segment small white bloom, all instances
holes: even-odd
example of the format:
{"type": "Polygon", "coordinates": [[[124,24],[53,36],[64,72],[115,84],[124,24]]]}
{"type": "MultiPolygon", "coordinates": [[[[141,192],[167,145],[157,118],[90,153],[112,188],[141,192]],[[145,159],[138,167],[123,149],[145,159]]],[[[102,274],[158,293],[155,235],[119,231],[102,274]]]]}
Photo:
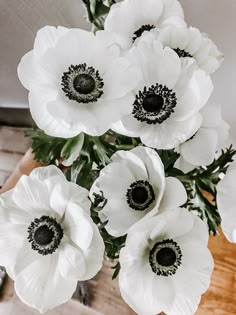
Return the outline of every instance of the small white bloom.
{"type": "Polygon", "coordinates": [[[158,213],[176,208],[184,204],[187,200],[187,195],[184,187],[180,181],[172,177],[165,178],[164,166],[158,154],[153,149],[142,147],[137,147],[129,151],[119,151],[113,155],[111,164],[102,169],[98,178],[94,183],[90,191],[91,199],[94,193],[103,193],[104,197],[107,201],[103,209],[99,211],[100,219],[104,222],[108,221],[106,228],[110,234],[117,237],[126,234],[130,227],[145,216],[152,216],[158,213]]]}
{"type": "Polygon", "coordinates": [[[195,135],[177,148],[177,151],[181,154],[180,158],[176,162],[175,166],[185,172],[188,172],[192,170],[196,167],[203,166],[207,166],[212,163],[216,156],[216,152],[223,149],[229,136],[229,125],[223,120],[221,110],[221,106],[217,105],[207,104],[201,112],[203,117],[203,121],[201,126],[195,135]]]}
{"type": "Polygon", "coordinates": [[[236,184],[235,186],[236,178],[236,162],[233,162],[227,172],[223,179],[218,183],[217,188],[217,202],[218,210],[220,214],[222,220],[221,225],[223,231],[225,235],[230,242],[236,243],[236,206],[235,208],[236,200],[236,184]]]}
{"type": "Polygon", "coordinates": [[[15,291],[24,303],[43,312],[53,308],[69,300],[76,288],[77,282],[92,278],[101,269],[104,251],[104,244],[97,227],[90,217],[90,203],[87,190],[73,183],[67,182],[63,173],[54,166],[50,166],[35,169],[29,176],[22,176],[14,189],[1,195],[0,202],[0,264],[5,266],[8,273],[15,282],[15,291]]]}
{"type": "Polygon", "coordinates": [[[113,32],[122,38],[124,42],[124,48],[130,48],[135,40],[144,34],[142,33],[151,32],[157,29],[161,29],[171,25],[178,26],[185,26],[184,15],[183,10],[180,4],[177,0],[125,0],[112,6],[110,11],[105,21],[105,30],[113,32]]]}
{"type": "Polygon", "coordinates": [[[199,68],[205,71],[210,74],[216,71],[220,66],[223,60],[223,54],[219,51],[217,47],[212,40],[208,38],[206,34],[202,34],[197,28],[189,27],[191,28],[181,27],[170,27],[156,33],[156,38],[161,41],[164,47],[169,47],[175,50],[178,55],[183,58],[187,57],[191,57],[195,59],[199,68]]]}
{"type": "Polygon", "coordinates": [[[194,135],[200,127],[202,122],[202,118],[199,112],[209,99],[213,89],[213,85],[209,75],[202,70],[198,69],[195,61],[191,58],[180,59],[176,53],[168,47],[164,48],[160,42],[156,40],[145,41],[145,39],[139,41],[139,43],[129,51],[128,56],[132,61],[142,72],[142,79],[135,90],[136,96],[133,106],[132,113],[123,117],[120,122],[113,125],[112,129],[117,132],[129,136],[140,137],[142,142],[147,146],[159,149],[171,149],[176,147],[194,135]]]}
{"type": "Polygon", "coordinates": [[[56,28],[47,26],[38,31],[34,45],[34,49],[23,57],[18,67],[18,75],[22,83],[29,91],[29,104],[32,115],[37,125],[49,135],[59,137],[68,138],[73,137],[83,132],[93,136],[101,135],[109,129],[112,123],[118,120],[125,114],[129,113],[133,98],[132,91],[138,79],[137,71],[128,60],[121,56],[120,50],[116,44],[113,35],[104,31],[99,32],[95,34],[79,29],[56,28]]]}
{"type": "Polygon", "coordinates": [[[191,315],[195,313],[202,295],[207,289],[210,283],[210,277],[213,270],[214,261],[210,252],[207,247],[208,239],[208,229],[205,223],[186,209],[177,209],[159,215],[152,218],[145,218],[132,227],[128,234],[125,247],[121,250],[120,257],[121,270],[119,276],[119,285],[122,296],[135,312],[140,315],[155,315],[163,312],[169,315],[191,315]]]}

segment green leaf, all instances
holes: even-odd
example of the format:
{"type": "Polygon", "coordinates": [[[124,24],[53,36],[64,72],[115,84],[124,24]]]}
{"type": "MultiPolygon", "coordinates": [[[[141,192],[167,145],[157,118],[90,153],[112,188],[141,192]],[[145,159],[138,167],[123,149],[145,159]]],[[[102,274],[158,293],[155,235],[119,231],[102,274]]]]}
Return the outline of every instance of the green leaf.
{"type": "Polygon", "coordinates": [[[89,21],[92,25],[93,27],[93,31],[96,32],[97,30],[101,30],[104,29],[104,24],[105,18],[109,12],[110,10],[110,6],[112,5],[111,1],[108,2],[108,6],[103,3],[103,1],[99,0],[82,0],[85,6],[87,12],[87,16],[89,21]]]}
{"type": "Polygon", "coordinates": [[[61,157],[65,159],[66,160],[70,159],[72,156],[73,154],[73,158],[76,159],[78,156],[83,146],[84,140],[84,135],[82,132],[81,134],[75,137],[68,140],[63,147],[61,151],[61,157]],[[74,156],[74,151],[76,154],[76,156],[74,156]]]}
{"type": "Polygon", "coordinates": [[[114,266],[110,268],[113,269],[114,269],[114,274],[113,272],[112,280],[116,279],[119,273],[121,267],[119,262],[114,266]]]}
{"type": "Polygon", "coordinates": [[[92,202],[91,212],[91,216],[94,222],[98,226],[105,245],[105,252],[107,257],[112,260],[118,259],[121,248],[124,247],[127,235],[125,235],[121,237],[114,237],[109,234],[106,229],[106,223],[108,222],[102,223],[100,220],[99,215],[99,211],[101,211],[106,204],[107,201],[103,195],[102,191],[100,194],[94,194],[94,199],[92,202]]]}
{"type": "Polygon", "coordinates": [[[180,155],[180,154],[174,151],[174,149],[172,150],[156,150],[160,157],[164,165],[165,171],[169,177],[170,175],[168,173],[171,169],[173,170],[175,162],[177,161],[180,155]]]}
{"type": "Polygon", "coordinates": [[[234,155],[236,154],[236,151],[231,145],[228,149],[222,150],[221,155],[216,159],[208,167],[195,169],[187,174],[180,174],[176,173],[176,177],[183,183],[187,191],[188,195],[187,207],[191,211],[197,212],[201,219],[207,223],[209,228],[209,232],[215,235],[217,234],[218,227],[221,223],[221,219],[219,213],[217,209],[216,200],[216,187],[221,179],[221,175],[225,174],[230,164],[233,160],[234,155]],[[208,193],[212,196],[214,202],[211,203],[204,195],[204,191],[208,193]]]}
{"type": "Polygon", "coordinates": [[[33,129],[31,130],[27,130],[25,131],[25,135],[26,137],[30,137],[32,140],[32,148],[35,158],[35,160],[42,163],[47,165],[51,164],[55,164],[56,160],[60,158],[61,156],[61,152],[66,143],[67,143],[68,139],[52,137],[45,134],[42,130],[38,129],[33,129]]]}

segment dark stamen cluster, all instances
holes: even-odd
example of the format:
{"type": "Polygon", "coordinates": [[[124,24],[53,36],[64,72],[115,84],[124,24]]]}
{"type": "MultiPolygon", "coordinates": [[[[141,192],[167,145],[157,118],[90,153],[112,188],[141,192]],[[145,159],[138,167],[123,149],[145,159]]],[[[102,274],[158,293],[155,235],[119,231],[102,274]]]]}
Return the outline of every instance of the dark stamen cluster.
{"type": "Polygon", "coordinates": [[[177,104],[177,98],[175,92],[167,87],[157,83],[155,86],[153,85],[149,88],[144,87],[144,91],[139,91],[137,95],[136,94],[136,99],[133,105],[133,111],[132,113],[136,119],[142,122],[145,122],[149,124],[160,124],[166,120],[174,111],[174,109],[177,104]]]}
{"type": "Polygon", "coordinates": [[[42,255],[46,255],[54,253],[56,251],[60,244],[64,234],[63,230],[61,226],[54,218],[47,216],[42,216],[41,218],[37,218],[32,222],[31,223],[28,229],[28,239],[31,244],[32,249],[36,251],[40,254],[42,255]]]}
{"type": "Polygon", "coordinates": [[[181,56],[183,58],[188,57],[192,58],[193,56],[188,52],[182,49],[178,48],[174,49],[173,49],[178,55],[181,59],[181,56]]]}
{"type": "Polygon", "coordinates": [[[103,93],[102,89],[104,85],[103,80],[100,76],[99,71],[94,69],[93,67],[88,67],[85,62],[84,64],[75,65],[71,65],[68,70],[68,71],[63,73],[61,85],[62,85],[62,89],[67,97],[71,100],[76,101],[80,103],[88,103],[95,102],[101,97],[103,93]]]}
{"type": "Polygon", "coordinates": [[[146,31],[150,31],[156,27],[154,25],[146,24],[147,25],[142,25],[138,30],[134,32],[133,36],[132,40],[133,38],[133,42],[138,38],[142,36],[142,34],[146,31]]]}
{"type": "Polygon", "coordinates": [[[143,211],[147,209],[153,202],[155,199],[155,195],[152,187],[150,183],[146,181],[140,180],[131,184],[126,194],[127,200],[128,205],[133,209],[139,211],[143,211]]]}
{"type": "Polygon", "coordinates": [[[181,264],[182,262],[182,254],[181,250],[179,246],[176,242],[171,239],[167,239],[162,241],[155,244],[150,252],[149,257],[149,262],[153,272],[157,275],[159,276],[163,276],[167,277],[168,276],[174,275],[181,264]]]}

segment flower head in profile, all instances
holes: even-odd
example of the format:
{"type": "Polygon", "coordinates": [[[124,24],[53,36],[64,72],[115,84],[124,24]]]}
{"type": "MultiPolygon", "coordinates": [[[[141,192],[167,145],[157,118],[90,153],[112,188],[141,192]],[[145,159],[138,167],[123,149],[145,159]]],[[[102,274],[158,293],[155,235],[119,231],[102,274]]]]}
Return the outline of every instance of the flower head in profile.
{"type": "Polygon", "coordinates": [[[131,65],[129,61],[120,55],[120,50],[116,44],[113,35],[104,31],[99,32],[95,34],[79,29],[57,28],[47,26],[38,31],[34,45],[34,49],[23,57],[18,67],[18,75],[22,83],[29,91],[29,104],[32,115],[37,125],[49,135],[59,137],[68,138],[73,137],[83,132],[93,136],[100,136],[109,129],[112,123],[118,120],[125,114],[129,113],[133,97],[131,93],[138,79],[137,70],[131,65]]]}
{"type": "Polygon", "coordinates": [[[220,105],[214,105],[209,103],[205,106],[201,112],[203,119],[202,124],[198,131],[189,139],[178,147],[177,150],[180,154],[180,158],[176,162],[175,166],[185,172],[188,172],[192,170],[196,167],[203,166],[207,166],[211,164],[216,157],[216,153],[225,147],[227,140],[229,136],[229,125],[223,120],[220,105]]]}
{"type": "Polygon", "coordinates": [[[207,247],[208,241],[208,232],[207,225],[196,216],[192,214],[186,209],[182,208],[166,212],[152,218],[145,218],[132,227],[128,234],[125,247],[121,250],[120,257],[120,261],[121,269],[119,275],[119,284],[122,296],[126,302],[138,315],[155,315],[163,312],[169,315],[191,315],[195,313],[202,295],[207,289],[210,283],[210,277],[213,270],[213,259],[207,247]]]}
{"type": "Polygon", "coordinates": [[[99,176],[92,186],[90,193],[92,198],[94,193],[98,194],[102,193],[107,202],[99,213],[102,222],[107,222],[106,227],[107,231],[112,235],[118,237],[126,234],[129,228],[145,216],[151,216],[181,206],[186,202],[187,198],[186,192],[184,187],[178,179],[171,177],[165,178],[164,166],[158,154],[153,149],[142,147],[137,147],[129,151],[119,151],[113,155],[112,162],[101,171],[99,176]]]}
{"type": "Polygon", "coordinates": [[[235,208],[236,200],[236,184],[235,186],[236,178],[236,161],[234,161],[229,168],[224,178],[218,183],[217,188],[217,206],[222,220],[221,225],[223,231],[228,240],[233,243],[236,243],[236,206],[235,208]]]}
{"type": "Polygon", "coordinates": [[[176,26],[185,26],[184,15],[183,10],[180,4],[177,0],[125,0],[121,2],[113,5],[105,21],[105,30],[113,32],[121,37],[125,48],[130,48],[135,41],[147,32],[152,32],[166,27],[171,25],[176,26]]]}
{"type": "Polygon", "coordinates": [[[112,129],[117,132],[129,136],[140,137],[142,142],[147,146],[159,149],[171,149],[176,147],[194,135],[200,127],[202,122],[200,111],[209,99],[213,89],[213,85],[209,76],[202,70],[198,69],[195,61],[190,58],[180,59],[174,51],[168,47],[164,48],[158,40],[152,40],[148,41],[144,38],[128,52],[129,59],[142,71],[142,79],[135,90],[135,99],[133,106],[132,113],[123,117],[120,121],[112,126],[112,129]]]}
{"type": "Polygon", "coordinates": [[[199,68],[210,74],[216,71],[220,66],[223,60],[223,54],[219,51],[217,47],[212,40],[208,38],[206,34],[202,34],[197,28],[189,27],[191,28],[181,27],[170,27],[160,31],[155,33],[156,38],[162,43],[164,47],[169,47],[175,50],[175,51],[179,56],[181,58],[185,58],[187,57],[195,59],[199,68]]]}
{"type": "Polygon", "coordinates": [[[53,308],[69,300],[76,289],[77,281],[90,279],[101,269],[104,251],[104,244],[97,227],[90,218],[90,203],[87,190],[67,181],[61,171],[54,166],[49,166],[35,169],[29,176],[22,176],[14,189],[1,195],[0,202],[0,264],[6,267],[7,272],[15,282],[15,289],[17,294],[24,303],[43,312],[53,308]]]}

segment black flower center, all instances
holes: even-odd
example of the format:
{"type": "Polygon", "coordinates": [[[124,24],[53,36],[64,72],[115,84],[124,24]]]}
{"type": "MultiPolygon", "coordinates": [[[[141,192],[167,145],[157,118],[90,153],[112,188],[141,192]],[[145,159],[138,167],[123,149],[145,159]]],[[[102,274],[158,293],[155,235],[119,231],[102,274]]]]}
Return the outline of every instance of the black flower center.
{"type": "Polygon", "coordinates": [[[55,252],[59,246],[64,235],[63,229],[59,223],[54,218],[47,216],[43,216],[35,219],[30,225],[28,229],[28,239],[31,244],[32,249],[36,251],[40,254],[45,255],[51,254],[55,252]]]}
{"type": "Polygon", "coordinates": [[[76,91],[81,94],[88,94],[92,92],[95,88],[96,84],[94,78],[91,76],[85,73],[83,74],[79,74],[74,80],[73,84],[76,91]]]}
{"type": "Polygon", "coordinates": [[[138,38],[142,36],[142,34],[146,31],[150,31],[156,27],[154,25],[146,24],[147,25],[142,25],[139,29],[134,32],[133,36],[132,40],[133,38],[133,42],[138,38]]]}
{"type": "Polygon", "coordinates": [[[171,239],[167,239],[162,241],[155,244],[150,252],[149,256],[149,260],[152,271],[156,274],[160,276],[170,276],[176,273],[177,269],[178,269],[182,262],[182,254],[181,250],[179,246],[176,242],[171,239]]]}
{"type": "Polygon", "coordinates": [[[42,225],[36,230],[34,234],[34,238],[35,242],[39,244],[40,245],[47,245],[51,243],[54,237],[54,233],[52,229],[51,229],[46,225],[42,225]]]}
{"type": "Polygon", "coordinates": [[[180,58],[183,57],[181,58],[190,57],[192,58],[193,56],[188,52],[182,49],[178,48],[174,49],[174,50],[178,55],[180,58]]]}
{"type": "Polygon", "coordinates": [[[160,124],[166,120],[172,114],[177,103],[177,98],[175,92],[167,87],[157,83],[154,87],[154,85],[149,88],[144,87],[143,91],[139,91],[136,97],[135,101],[133,105],[133,109],[132,113],[136,119],[142,122],[145,122],[149,124],[160,124]]]}
{"type": "Polygon", "coordinates": [[[150,183],[146,181],[139,180],[131,184],[127,192],[126,196],[128,205],[133,209],[139,211],[143,211],[147,209],[153,202],[155,199],[155,195],[152,187],[150,183]]]}
{"type": "Polygon", "coordinates": [[[143,100],[143,106],[144,110],[150,113],[156,112],[160,112],[164,104],[164,100],[162,96],[161,95],[151,94],[146,96],[145,96],[143,100]]]}
{"type": "Polygon", "coordinates": [[[63,73],[61,85],[62,85],[62,89],[67,97],[71,100],[77,101],[79,103],[90,103],[95,102],[101,97],[103,93],[102,89],[104,85],[103,80],[100,76],[99,71],[95,70],[92,66],[89,67],[85,64],[80,64],[78,65],[71,65],[68,70],[68,71],[63,73]]]}
{"type": "Polygon", "coordinates": [[[159,250],[156,255],[156,259],[157,263],[163,266],[164,266],[168,267],[173,265],[174,264],[176,260],[176,256],[175,251],[171,248],[163,248],[159,250]]]}
{"type": "Polygon", "coordinates": [[[135,187],[132,191],[132,199],[135,203],[142,204],[146,202],[148,198],[148,192],[146,188],[144,187],[135,187]]]}

